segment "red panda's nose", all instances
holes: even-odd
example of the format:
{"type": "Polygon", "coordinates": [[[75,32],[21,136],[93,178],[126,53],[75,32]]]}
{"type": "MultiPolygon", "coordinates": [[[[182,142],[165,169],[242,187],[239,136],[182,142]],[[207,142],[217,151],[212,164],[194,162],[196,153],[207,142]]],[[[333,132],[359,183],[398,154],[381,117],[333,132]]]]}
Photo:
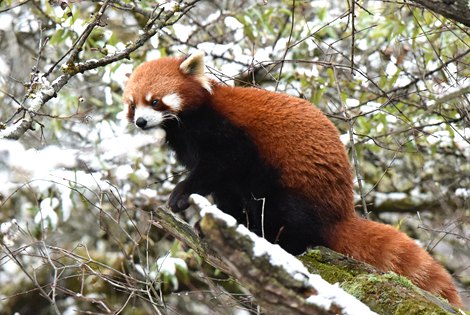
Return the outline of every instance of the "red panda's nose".
{"type": "Polygon", "coordinates": [[[141,117],[139,117],[136,121],[135,123],[138,127],[143,129],[145,128],[147,124],[147,120],[141,117]]]}

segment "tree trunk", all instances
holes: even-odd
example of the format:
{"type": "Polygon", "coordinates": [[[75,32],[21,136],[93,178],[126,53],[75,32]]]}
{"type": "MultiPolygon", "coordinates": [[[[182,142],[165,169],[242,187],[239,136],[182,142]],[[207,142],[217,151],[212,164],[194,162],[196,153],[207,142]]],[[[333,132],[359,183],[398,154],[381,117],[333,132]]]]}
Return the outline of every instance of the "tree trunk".
{"type": "Polygon", "coordinates": [[[412,1],[421,5],[424,7],[442,15],[447,18],[463,24],[470,27],[470,2],[467,0],[412,0],[412,1]]]}

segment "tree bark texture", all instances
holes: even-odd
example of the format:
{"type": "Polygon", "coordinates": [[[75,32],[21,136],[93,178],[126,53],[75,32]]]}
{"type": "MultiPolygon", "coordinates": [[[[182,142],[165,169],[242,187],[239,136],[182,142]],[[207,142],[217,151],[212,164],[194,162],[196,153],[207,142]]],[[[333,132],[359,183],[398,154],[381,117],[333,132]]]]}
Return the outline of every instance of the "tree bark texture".
{"type": "MultiPolygon", "coordinates": [[[[156,214],[156,220],[152,223],[157,227],[163,229],[190,247],[210,264],[235,278],[252,294],[267,313],[272,314],[329,314],[336,313],[331,309],[327,311],[305,301],[307,297],[315,294],[314,290],[308,290],[302,281],[293,277],[261,255],[255,255],[254,243],[244,235],[240,234],[237,226],[228,226],[226,222],[210,214],[203,215],[199,225],[200,232],[196,232],[193,228],[165,208],[159,208],[156,214]]],[[[337,253],[325,248],[316,248],[298,257],[312,274],[318,274],[325,280],[332,284],[339,284],[341,288],[369,306],[371,310],[379,314],[435,314],[444,315],[457,313],[451,306],[438,298],[416,287],[408,280],[392,273],[383,274],[368,265],[337,253]]],[[[196,204],[192,204],[198,209],[205,208],[196,204]]]]}
{"type": "Polygon", "coordinates": [[[463,24],[470,27],[470,2],[467,0],[411,0],[414,2],[423,6],[424,7],[442,15],[447,18],[463,24]]]}

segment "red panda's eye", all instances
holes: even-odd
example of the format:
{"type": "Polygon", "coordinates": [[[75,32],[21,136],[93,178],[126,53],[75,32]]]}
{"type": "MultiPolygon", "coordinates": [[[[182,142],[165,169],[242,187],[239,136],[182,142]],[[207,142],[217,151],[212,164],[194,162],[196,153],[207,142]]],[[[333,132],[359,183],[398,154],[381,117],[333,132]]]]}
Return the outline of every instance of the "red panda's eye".
{"type": "Polygon", "coordinates": [[[135,104],[133,104],[133,103],[129,105],[131,111],[134,111],[136,107],[135,104]]]}
{"type": "Polygon", "coordinates": [[[158,105],[159,101],[158,99],[154,99],[153,101],[152,99],[151,105],[155,107],[158,105]]]}

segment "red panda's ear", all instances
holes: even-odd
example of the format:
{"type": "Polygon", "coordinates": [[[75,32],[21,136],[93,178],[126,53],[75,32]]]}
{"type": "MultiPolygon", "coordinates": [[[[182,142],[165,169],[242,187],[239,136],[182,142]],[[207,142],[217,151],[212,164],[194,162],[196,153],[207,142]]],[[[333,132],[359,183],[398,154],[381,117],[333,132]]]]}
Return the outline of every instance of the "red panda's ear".
{"type": "Polygon", "coordinates": [[[186,74],[198,76],[204,74],[204,52],[199,50],[189,56],[181,63],[180,68],[181,71],[186,74]]]}
{"type": "Polygon", "coordinates": [[[211,93],[212,89],[210,81],[205,75],[204,72],[205,68],[204,63],[204,51],[198,50],[185,59],[180,65],[180,70],[185,74],[189,75],[194,76],[209,93],[211,93]]]}

